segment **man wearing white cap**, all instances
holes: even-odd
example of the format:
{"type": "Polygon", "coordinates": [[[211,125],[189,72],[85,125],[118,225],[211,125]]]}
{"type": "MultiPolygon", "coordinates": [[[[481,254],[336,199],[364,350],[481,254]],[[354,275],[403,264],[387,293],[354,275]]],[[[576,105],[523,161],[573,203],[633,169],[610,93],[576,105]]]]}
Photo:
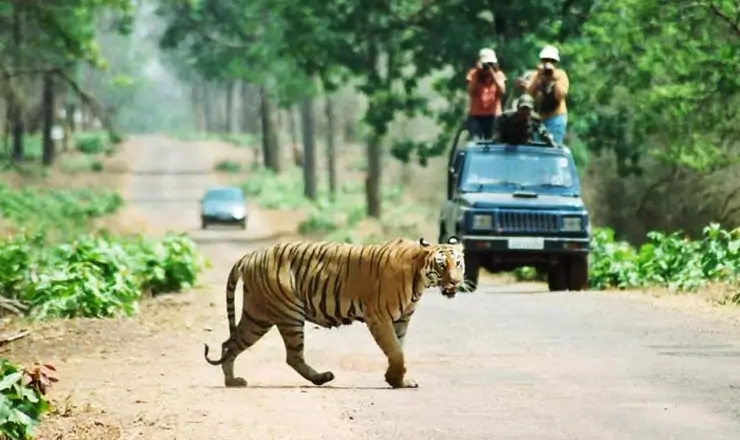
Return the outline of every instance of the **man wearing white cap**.
{"type": "Polygon", "coordinates": [[[479,60],[476,66],[469,71],[466,77],[470,102],[468,114],[467,126],[469,131],[485,139],[489,139],[493,137],[496,119],[502,112],[501,100],[506,90],[505,86],[506,76],[500,69],[495,51],[489,48],[484,48],[479,51],[479,60]]]}
{"type": "Polygon", "coordinates": [[[569,79],[565,71],[557,67],[560,61],[559,50],[551,45],[546,45],[539,54],[540,62],[536,72],[527,86],[526,93],[535,98],[536,109],[542,119],[543,123],[558,144],[562,144],[566,133],[567,125],[567,112],[566,99],[569,89],[569,79]]]}

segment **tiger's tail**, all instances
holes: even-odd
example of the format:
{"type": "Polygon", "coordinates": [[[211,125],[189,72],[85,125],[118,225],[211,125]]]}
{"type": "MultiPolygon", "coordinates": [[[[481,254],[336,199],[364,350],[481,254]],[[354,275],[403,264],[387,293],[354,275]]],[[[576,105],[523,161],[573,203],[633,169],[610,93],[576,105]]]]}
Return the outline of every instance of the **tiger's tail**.
{"type": "MultiPolygon", "coordinates": [[[[233,265],[227,279],[226,292],[226,307],[229,329],[229,340],[236,334],[237,324],[236,326],[235,308],[234,304],[235,300],[235,294],[236,286],[242,275],[242,269],[243,263],[246,257],[243,257],[233,265]]],[[[205,360],[211,365],[221,365],[226,357],[227,351],[222,349],[222,357],[216,360],[212,360],[208,358],[209,349],[208,344],[205,344],[204,355],[205,360]]]]}
{"type": "Polygon", "coordinates": [[[226,290],[226,307],[229,329],[229,333],[230,337],[234,335],[237,327],[236,322],[234,302],[235,302],[235,292],[237,284],[242,277],[242,271],[243,263],[246,257],[243,257],[233,265],[227,279],[226,290]]]}

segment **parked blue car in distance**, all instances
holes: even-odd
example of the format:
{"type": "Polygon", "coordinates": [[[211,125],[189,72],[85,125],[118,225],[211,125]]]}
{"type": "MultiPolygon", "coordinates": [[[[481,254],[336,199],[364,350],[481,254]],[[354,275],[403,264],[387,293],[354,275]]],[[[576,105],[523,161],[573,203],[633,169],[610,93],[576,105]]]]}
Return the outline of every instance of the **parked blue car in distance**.
{"type": "Polygon", "coordinates": [[[246,229],[248,215],[247,214],[247,204],[244,192],[240,187],[228,186],[226,187],[213,187],[208,189],[200,202],[201,229],[206,229],[209,224],[239,225],[242,229],[246,229]]]}
{"type": "Polygon", "coordinates": [[[480,267],[492,272],[511,271],[524,266],[534,267],[539,274],[547,274],[549,291],[582,290],[588,288],[588,257],[590,249],[591,231],[588,212],[581,197],[580,183],[571,152],[566,146],[554,147],[544,143],[535,143],[524,145],[511,145],[485,141],[470,141],[460,148],[454,145],[449,158],[447,197],[441,210],[439,239],[442,243],[453,234],[461,239],[465,247],[466,282],[472,291],[477,287],[480,267]]]}

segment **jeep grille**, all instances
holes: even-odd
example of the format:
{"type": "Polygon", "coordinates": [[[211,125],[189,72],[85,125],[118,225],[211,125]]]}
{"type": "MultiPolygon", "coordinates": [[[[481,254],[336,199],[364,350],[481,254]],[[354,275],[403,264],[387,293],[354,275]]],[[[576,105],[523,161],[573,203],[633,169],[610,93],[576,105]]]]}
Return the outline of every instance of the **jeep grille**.
{"type": "Polygon", "coordinates": [[[558,231],[558,218],[557,214],[522,211],[500,211],[498,214],[498,225],[504,232],[521,232],[528,231],[549,232],[558,231]]]}

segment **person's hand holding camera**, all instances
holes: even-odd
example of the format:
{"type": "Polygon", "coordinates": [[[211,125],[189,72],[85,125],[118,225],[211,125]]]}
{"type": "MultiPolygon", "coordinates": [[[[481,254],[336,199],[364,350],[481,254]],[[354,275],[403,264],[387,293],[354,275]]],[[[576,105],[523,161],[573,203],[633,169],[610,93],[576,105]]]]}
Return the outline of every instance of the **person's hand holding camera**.
{"type": "Polygon", "coordinates": [[[545,82],[550,82],[557,81],[557,76],[554,63],[548,61],[541,64],[538,68],[541,73],[540,79],[545,82]]]}

